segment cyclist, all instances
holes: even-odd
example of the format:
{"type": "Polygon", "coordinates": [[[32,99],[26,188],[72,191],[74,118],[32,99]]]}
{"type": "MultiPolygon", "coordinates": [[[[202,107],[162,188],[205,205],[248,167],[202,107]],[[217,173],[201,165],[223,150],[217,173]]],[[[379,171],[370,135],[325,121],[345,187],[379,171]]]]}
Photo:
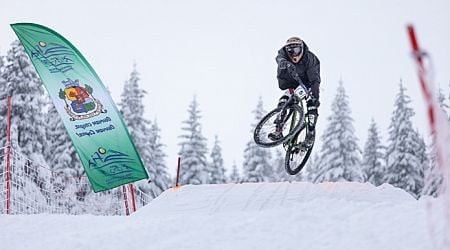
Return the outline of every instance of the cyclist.
{"type": "MultiPolygon", "coordinates": [[[[276,59],[278,65],[277,74],[278,83],[281,90],[286,90],[282,97],[279,100],[278,107],[283,107],[290,96],[301,83],[307,88],[311,90],[311,97],[307,102],[307,115],[309,120],[306,138],[305,140],[306,146],[311,146],[314,142],[315,127],[318,115],[318,107],[320,106],[319,97],[319,86],[321,81],[320,76],[320,61],[308,48],[308,47],[304,41],[298,37],[292,37],[287,40],[285,45],[279,50],[276,59]]],[[[272,140],[278,140],[282,138],[282,125],[277,124],[275,132],[269,134],[268,137],[272,140]]]]}

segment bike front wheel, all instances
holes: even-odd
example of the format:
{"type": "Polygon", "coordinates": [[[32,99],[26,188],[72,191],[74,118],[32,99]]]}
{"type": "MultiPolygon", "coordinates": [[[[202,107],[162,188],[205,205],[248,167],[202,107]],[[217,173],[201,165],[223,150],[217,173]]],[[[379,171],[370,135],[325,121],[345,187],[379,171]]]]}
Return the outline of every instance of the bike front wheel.
{"type": "Polygon", "coordinates": [[[306,137],[307,129],[303,129],[298,135],[295,139],[288,143],[288,147],[286,152],[285,161],[285,168],[288,174],[295,175],[301,171],[305,165],[311,154],[314,143],[315,137],[313,138],[313,142],[308,145],[304,142],[306,137]]]}
{"type": "Polygon", "coordinates": [[[281,144],[287,141],[299,132],[303,125],[304,117],[304,111],[300,106],[296,105],[289,105],[285,110],[284,114],[280,114],[284,109],[280,107],[273,110],[266,115],[261,120],[257,125],[254,132],[254,140],[257,145],[264,147],[273,147],[281,144]],[[269,138],[269,134],[273,133],[277,130],[277,126],[281,126],[282,133],[280,138],[275,140],[273,138],[269,138]]]}

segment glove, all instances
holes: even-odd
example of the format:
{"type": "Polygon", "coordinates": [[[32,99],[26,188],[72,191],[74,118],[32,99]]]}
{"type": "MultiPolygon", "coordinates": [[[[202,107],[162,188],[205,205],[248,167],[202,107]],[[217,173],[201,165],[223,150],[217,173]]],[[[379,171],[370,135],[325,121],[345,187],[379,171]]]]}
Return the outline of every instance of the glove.
{"type": "Polygon", "coordinates": [[[286,95],[282,95],[284,96],[280,97],[277,107],[279,108],[284,106],[288,100],[289,98],[290,97],[286,95]]]}
{"type": "Polygon", "coordinates": [[[308,100],[307,103],[308,108],[309,106],[318,108],[320,106],[320,102],[319,100],[315,98],[312,98],[308,100]]]}
{"type": "Polygon", "coordinates": [[[284,59],[280,61],[279,64],[279,68],[282,69],[289,69],[294,68],[294,65],[290,62],[287,60],[283,58],[284,59]]]}
{"type": "Polygon", "coordinates": [[[295,66],[291,62],[287,62],[286,66],[288,74],[293,78],[291,79],[294,79],[297,83],[302,84],[302,82],[299,76],[295,66]]]}

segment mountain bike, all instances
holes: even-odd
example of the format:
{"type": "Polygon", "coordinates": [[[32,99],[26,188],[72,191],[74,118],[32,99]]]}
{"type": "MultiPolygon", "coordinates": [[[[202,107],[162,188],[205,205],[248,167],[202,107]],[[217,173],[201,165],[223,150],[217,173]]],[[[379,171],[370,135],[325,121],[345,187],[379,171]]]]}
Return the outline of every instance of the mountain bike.
{"type": "Polygon", "coordinates": [[[310,138],[313,140],[304,141],[308,132],[308,127],[310,117],[306,114],[306,102],[311,96],[310,91],[307,90],[305,86],[301,85],[291,95],[284,106],[276,108],[263,117],[256,127],[254,133],[254,140],[257,145],[267,148],[277,146],[282,144],[286,151],[285,162],[285,168],[288,174],[293,175],[299,173],[306,163],[311,153],[315,141],[315,137],[310,138]],[[269,138],[269,134],[275,132],[277,129],[282,131],[282,136],[278,139],[269,138]]]}

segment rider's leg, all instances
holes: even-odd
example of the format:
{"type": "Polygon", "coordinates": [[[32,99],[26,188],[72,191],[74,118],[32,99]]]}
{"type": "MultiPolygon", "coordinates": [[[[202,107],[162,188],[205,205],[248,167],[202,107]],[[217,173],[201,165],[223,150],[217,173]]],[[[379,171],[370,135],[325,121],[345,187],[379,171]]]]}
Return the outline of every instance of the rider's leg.
{"type": "Polygon", "coordinates": [[[277,107],[283,107],[288,100],[292,94],[292,92],[289,88],[288,91],[287,89],[279,99],[277,107]]]}
{"type": "MultiPolygon", "coordinates": [[[[282,124],[282,119],[278,119],[274,121],[274,122],[276,126],[275,131],[268,134],[269,139],[273,140],[274,141],[279,140],[283,137],[282,133],[283,125],[285,124],[282,124]]],[[[279,99],[277,107],[280,108],[284,107],[291,94],[289,90],[287,90],[279,99]]],[[[282,115],[278,118],[281,118],[286,114],[280,114],[282,115]]]]}
{"type": "Polygon", "coordinates": [[[315,136],[315,128],[317,121],[318,113],[318,109],[317,111],[318,105],[314,102],[308,102],[307,105],[307,112],[308,122],[307,126],[308,126],[305,140],[305,144],[309,147],[313,145],[315,136]]]}

